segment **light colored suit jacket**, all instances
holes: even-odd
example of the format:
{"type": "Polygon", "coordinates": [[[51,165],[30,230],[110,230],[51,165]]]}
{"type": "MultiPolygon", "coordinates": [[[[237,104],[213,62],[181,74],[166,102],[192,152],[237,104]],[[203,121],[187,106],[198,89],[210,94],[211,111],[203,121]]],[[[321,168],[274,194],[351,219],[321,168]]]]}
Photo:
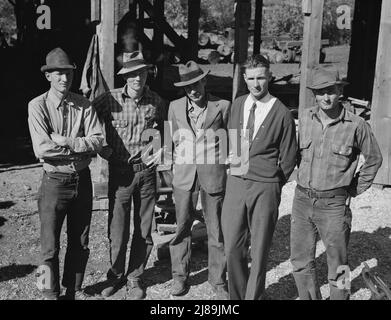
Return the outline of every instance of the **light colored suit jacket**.
{"type": "Polygon", "coordinates": [[[227,132],[226,130],[230,105],[229,101],[220,99],[208,94],[206,116],[201,132],[197,136],[188,122],[187,109],[187,97],[181,98],[170,103],[168,114],[168,120],[171,125],[171,131],[173,139],[174,147],[173,186],[187,191],[191,189],[197,173],[202,188],[209,193],[216,193],[224,191],[226,179],[226,169],[225,162],[227,154],[227,132]]]}

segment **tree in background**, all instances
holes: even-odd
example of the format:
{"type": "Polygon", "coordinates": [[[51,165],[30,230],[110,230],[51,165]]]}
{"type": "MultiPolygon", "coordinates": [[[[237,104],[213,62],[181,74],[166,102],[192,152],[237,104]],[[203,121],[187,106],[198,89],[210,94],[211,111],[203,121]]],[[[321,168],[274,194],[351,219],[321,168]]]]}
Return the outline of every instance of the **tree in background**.
{"type": "Polygon", "coordinates": [[[16,28],[16,21],[14,13],[14,9],[12,5],[9,1],[2,0],[1,2],[0,0],[0,32],[4,34],[3,35],[7,41],[9,46],[11,44],[10,41],[11,37],[15,36],[17,31],[16,28]]]}

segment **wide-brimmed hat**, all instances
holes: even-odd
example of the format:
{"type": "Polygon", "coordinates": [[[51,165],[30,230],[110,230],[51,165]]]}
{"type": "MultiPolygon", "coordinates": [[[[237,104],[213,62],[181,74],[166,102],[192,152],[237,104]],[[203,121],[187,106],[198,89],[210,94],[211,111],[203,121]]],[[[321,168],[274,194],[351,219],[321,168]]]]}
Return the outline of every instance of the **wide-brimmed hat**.
{"type": "Polygon", "coordinates": [[[152,67],[152,65],[147,63],[144,59],[143,54],[139,51],[133,51],[135,52],[127,53],[123,53],[123,65],[119,72],[117,73],[118,75],[127,73],[132,72],[139,69],[152,67]]]}
{"type": "Polygon", "coordinates": [[[320,89],[335,85],[335,84],[344,85],[348,84],[349,83],[345,81],[340,79],[338,70],[327,69],[320,67],[314,69],[312,75],[312,82],[307,87],[311,89],[320,89]]]}
{"type": "Polygon", "coordinates": [[[46,59],[46,65],[41,66],[41,72],[60,69],[76,69],[76,64],[72,63],[70,59],[64,50],[58,47],[52,50],[47,54],[46,59]]]}
{"type": "Polygon", "coordinates": [[[180,82],[178,82],[174,83],[175,86],[180,87],[186,86],[195,83],[199,81],[207,75],[210,71],[210,70],[204,72],[198,65],[196,62],[192,61],[188,61],[185,65],[181,63],[178,67],[180,82]]]}

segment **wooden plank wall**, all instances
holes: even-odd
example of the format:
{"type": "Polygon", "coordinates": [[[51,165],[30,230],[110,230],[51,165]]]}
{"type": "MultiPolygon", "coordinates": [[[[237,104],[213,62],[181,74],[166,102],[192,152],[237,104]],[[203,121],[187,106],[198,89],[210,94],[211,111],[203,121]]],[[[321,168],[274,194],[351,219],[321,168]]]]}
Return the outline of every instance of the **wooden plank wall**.
{"type": "Polygon", "coordinates": [[[371,120],[371,124],[383,155],[383,164],[379,171],[374,183],[385,185],[391,185],[391,65],[390,61],[391,53],[391,1],[382,1],[382,8],[378,41],[378,46],[375,76],[373,94],[371,120]]]}

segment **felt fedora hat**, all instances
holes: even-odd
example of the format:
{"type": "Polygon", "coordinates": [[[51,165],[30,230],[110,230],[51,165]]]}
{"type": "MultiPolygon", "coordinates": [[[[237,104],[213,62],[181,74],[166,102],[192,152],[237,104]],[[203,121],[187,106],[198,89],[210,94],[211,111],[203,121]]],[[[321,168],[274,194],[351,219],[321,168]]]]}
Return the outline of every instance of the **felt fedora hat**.
{"type": "Polygon", "coordinates": [[[43,72],[52,70],[63,69],[76,69],[76,65],[70,61],[70,59],[63,49],[62,49],[58,47],[52,50],[47,54],[46,59],[46,65],[41,66],[41,71],[43,72]]]}
{"type": "Polygon", "coordinates": [[[124,74],[138,70],[144,68],[148,68],[152,67],[152,65],[147,63],[144,59],[143,54],[139,51],[133,51],[135,52],[127,53],[123,53],[123,65],[122,67],[117,74],[120,75],[120,74],[124,74]]]}
{"type": "Polygon", "coordinates": [[[173,83],[175,87],[181,87],[189,85],[197,82],[206,76],[210,71],[210,70],[204,72],[198,65],[196,62],[192,61],[188,61],[185,65],[181,63],[178,67],[180,82],[173,83]]]}
{"type": "Polygon", "coordinates": [[[322,89],[331,86],[336,85],[334,84],[345,85],[349,83],[345,81],[344,81],[339,78],[339,72],[336,70],[329,70],[324,68],[318,67],[313,70],[312,77],[312,81],[307,87],[311,89],[322,89]]]}

